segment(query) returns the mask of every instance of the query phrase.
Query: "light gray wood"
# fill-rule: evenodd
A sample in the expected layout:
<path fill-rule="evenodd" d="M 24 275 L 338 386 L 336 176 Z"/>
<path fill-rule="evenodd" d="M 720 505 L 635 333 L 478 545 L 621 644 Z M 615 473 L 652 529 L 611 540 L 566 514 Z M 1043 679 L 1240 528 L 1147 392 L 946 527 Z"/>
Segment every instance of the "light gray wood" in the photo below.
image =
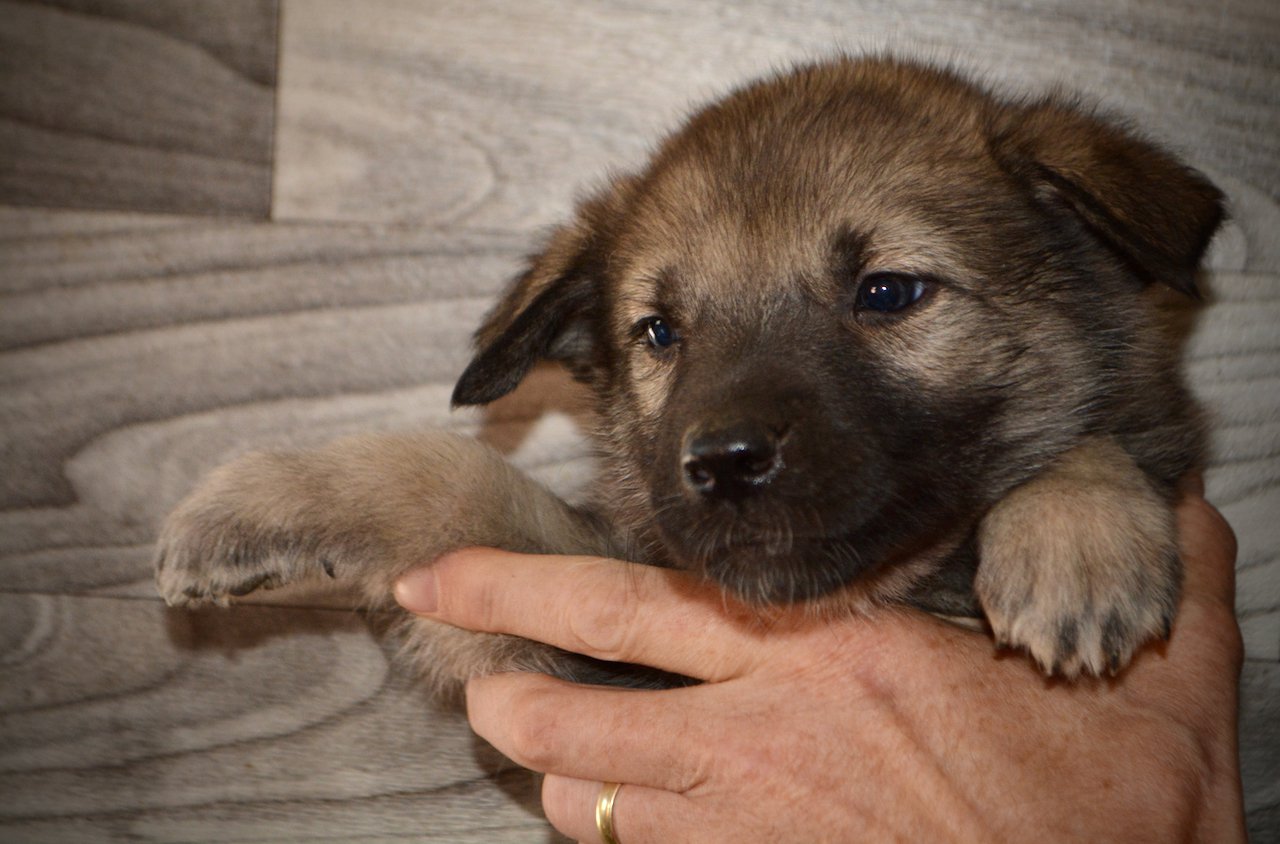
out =
<path fill-rule="evenodd" d="M 1242 177 L 1275 197 L 1280 176 L 1274 141 L 1280 134 L 1280 66 L 1274 61 L 1280 6 L 1272 1 L 1058 2 L 913 0 L 853 4 L 839 0 L 728 2 L 599 3 L 588 0 L 473 0 L 464 4 L 425 4 L 407 0 L 375 0 L 354 16 L 344 0 L 308 0 L 283 7 L 275 213 L 282 218 L 399 220 L 509 229 L 541 225 L 558 219 L 578 191 L 609 169 L 636 165 L 658 137 L 692 107 L 768 70 L 833 52 L 889 49 L 955 63 L 1017 92 L 1064 84 L 1124 113 L 1204 166 Z"/>
<path fill-rule="evenodd" d="M 161 517 L 204 470 L 250 448 L 311 443 L 362 430 L 445 426 L 487 438 L 555 489 L 576 496 L 591 473 L 578 391 L 556 369 L 540 369 L 521 390 L 485 414 L 449 412 L 446 402 L 476 321 L 547 225 L 564 215 L 575 193 L 611 168 L 632 165 L 688 107 L 770 67 L 830 49 L 893 46 L 955 60 L 1013 88 L 1061 81 L 1100 97 L 1204 168 L 1229 193 L 1234 215 L 1211 254 L 1210 300 L 1188 342 L 1188 374 L 1217 419 L 1209 492 L 1240 533 L 1238 608 L 1250 658 L 1242 686 L 1241 757 L 1254 840 L 1280 838 L 1280 718 L 1280 272 L 1280 62 L 1280 7 L 1269 0 L 1138 2 L 905 2 L 594 3 L 559 0 L 454 3 L 289 1 L 284 4 L 273 222 L 0 207 L 0 795 L 0 840 L 547 840 L 532 785 L 475 742 L 459 717 L 430 710 L 386 659 L 365 618 L 329 609 L 343 598 L 321 593 L 271 594 L 235 611 L 190 616 L 161 609 L 150 584 L 150 546 Z M 8 120 L 41 61 L 61 62 L 49 78 L 73 82 L 86 38 L 143 93 L 164 80 L 139 79 L 134 47 L 170 50 L 174 77 L 194 77 L 192 100 L 223 108 L 271 97 L 260 34 L 265 4 L 76 2 L 22 4 L 0 0 L 0 73 L 25 83 L 0 93 L 0 202 L 27 202 L 6 191 Z M 253 179 L 236 173 L 239 143 L 212 126 L 204 171 L 167 158 L 183 179 L 219 185 L 218 209 L 261 215 L 267 206 L 235 206 L 270 168 L 270 158 L 253 158 Z M 176 204 L 165 165 L 106 152 L 109 207 L 137 207 L 129 197 L 162 195 L 166 211 L 206 212 L 212 207 Z M 107 124 L 139 124 L 139 99 L 99 86 L 85 100 Z M 61 205 L 83 205 L 52 170 L 29 184 Z M 50 44 L 35 21 L 74 21 L 67 44 Z"/>
<path fill-rule="evenodd" d="M 77 841 L 414 840 L 544 842 L 550 839 L 537 809 L 538 777 L 515 766 L 469 732 L 460 713 L 432 709 L 403 674 L 392 671 L 363 619 L 349 612 L 249 608 L 200 613 L 174 612 L 153 601 L 37 595 L 0 595 L 0 791 L 0 840 L 27 843 Z"/>
<path fill-rule="evenodd" d="M 1256 844 L 1280 840 L 1280 663 L 1257 660 L 1245 663 L 1241 684 L 1241 699 L 1240 722 L 1242 775 L 1245 783 L 1245 804 L 1250 840 Z"/>
<path fill-rule="evenodd" d="M 354 225 L 279 225 L 98 214 L 81 234 L 62 213 L 23 211 L 22 237 L 0 239 L 0 272 L 11 292 L 0 301 L 0 460 L 8 469 L 0 480 L 0 570 L 7 588 L 38 591 L 101 590 L 153 597 L 149 568 L 150 547 L 161 519 L 204 471 L 253 446 L 313 444 L 344 434 L 380 428 L 452 427 L 481 434 L 529 469 L 545 465 L 548 481 L 566 493 L 581 485 L 590 465 L 574 425 L 575 399 L 562 373 L 545 371 L 484 416 L 447 408 L 453 381 L 467 359 L 471 333 L 495 293 L 520 266 L 522 250 L 509 238 Z M 0 210 L 0 225 L 20 212 Z"/>
<path fill-rule="evenodd" d="M 1233 217 L 1215 242 L 1207 263 L 1211 271 L 1206 280 L 1211 304 L 1201 310 L 1186 350 L 1188 375 L 1197 394 L 1211 414 L 1213 454 L 1207 478 L 1208 493 L 1234 526 L 1239 538 L 1237 610 L 1250 657 L 1280 661 L 1280 524 L 1275 515 L 1280 512 L 1280 207 L 1272 194 L 1226 174 L 1210 172 L 1228 193 Z"/>
<path fill-rule="evenodd" d="M 68 596 L 0 595 L 0 840 L 31 844 L 88 841 L 359 841 L 555 842 L 536 816 L 537 779 L 517 769 L 469 733 L 460 715 L 430 708 L 370 637 L 370 623 L 348 612 L 252 607 L 194 613 L 166 610 L 153 601 Z M 1280 804 L 1280 751 L 1273 734 L 1280 715 L 1280 665 L 1253 660 L 1245 665 L 1241 725 L 1243 734 L 1271 738 L 1242 744 L 1253 841 L 1270 841 Z"/>
<path fill-rule="evenodd" d="M 11 204 L 266 216 L 270 206 L 272 139 L 276 66 L 277 0 L 177 0 L 161 3 L 144 0 L 50 0 L 38 3 L 6 0 L 0 3 L 0 202 Z"/>

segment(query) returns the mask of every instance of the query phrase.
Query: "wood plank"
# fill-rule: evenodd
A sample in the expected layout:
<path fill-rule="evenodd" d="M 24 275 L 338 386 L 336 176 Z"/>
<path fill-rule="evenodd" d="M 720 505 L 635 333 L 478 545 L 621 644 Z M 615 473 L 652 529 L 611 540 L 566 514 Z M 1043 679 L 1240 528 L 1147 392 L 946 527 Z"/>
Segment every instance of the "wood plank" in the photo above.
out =
<path fill-rule="evenodd" d="M 471 332 L 497 290 L 520 265 L 522 249 L 510 238 L 355 225 L 288 225 L 115 215 L 95 216 L 78 229 L 57 212 L 26 212 L 24 237 L 0 239 L 0 275 L 11 292 L 0 297 L 0 460 L 8 469 L 0 479 L 0 566 L 10 589 L 151 595 L 150 547 L 163 516 L 208 468 L 250 448 L 312 444 L 359 431 L 446 426 L 481 435 L 565 493 L 583 486 L 591 464 L 573 418 L 580 410 L 573 388 L 559 371 L 541 371 L 524 388 L 483 414 L 448 410 L 452 382 L 468 358 Z"/>
<path fill-rule="evenodd" d="M 266 216 L 270 205 L 277 33 L 277 0 L 185 0 L 160 4 L 125 0 L 51 0 L 40 2 L 0 1 L 0 202 L 8 204 Z"/>
<path fill-rule="evenodd" d="M 0 239 L 0 263 L 10 291 L 0 303 L 7 335 L 23 337 L 0 355 L 0 447 L 9 448 L 0 525 L 0 574 L 7 588 L 37 602 L 70 592 L 153 599 L 149 545 L 164 514 L 206 469 L 250 448 L 313 443 L 362 430 L 446 426 L 487 437 L 552 486 L 570 494 L 583 487 L 593 468 L 581 436 L 580 397 L 558 371 L 541 369 L 517 394 L 487 414 L 450 414 L 446 405 L 451 382 L 464 360 L 468 333 L 494 291 L 518 264 L 522 238 L 355 224 L 293 225 L 25 212 L 23 237 Z M 1253 234 L 1270 229 L 1276 206 L 1236 186 L 1237 216 L 1213 253 L 1210 283 L 1216 301 L 1203 314 L 1189 344 L 1191 375 L 1218 415 L 1217 463 L 1209 477 L 1210 493 L 1224 508 L 1241 536 L 1240 609 L 1251 656 L 1248 677 L 1275 662 L 1276 519 L 1280 472 L 1274 390 L 1265 388 L 1280 370 L 1275 330 L 1279 302 L 1274 244 Z M 228 817 L 228 836 L 313 837 L 331 826 L 353 836 L 413 826 L 417 797 L 371 797 L 350 815 L 369 825 L 352 831 L 346 798 L 310 797 L 312 786 L 265 801 L 206 806 L 136 804 L 127 784 L 110 782 L 105 762 L 88 790 L 124 801 L 121 813 L 82 803 L 55 818 L 16 812 L 20 840 L 96 838 L 103 829 L 130 829 L 165 840 Z M 141 633 L 130 626 L 96 628 L 60 652 L 69 667 L 112 665 L 95 649 L 114 648 L 143 664 L 151 659 L 158 617 L 139 609 Z M 1275 800 L 1263 772 L 1274 760 L 1275 722 L 1251 714 L 1241 722 L 1250 803 L 1265 824 Z M 308 638 L 305 624 L 275 620 L 281 649 L 299 633 L 297 660 L 329 662 L 327 640 Z M 278 675 L 290 673 L 294 651 L 266 650 L 254 665 L 260 694 L 272 700 Z M 453 791 L 455 811 L 488 813 L 494 791 Z M 348 743 L 308 762 L 317 771 L 355 766 Z M 62 616 L 25 609 L 11 612 L 32 630 L 62 629 Z M 136 681 L 97 674 L 87 697 L 116 697 Z M 1254 681 L 1243 686 L 1245 712 L 1266 712 L 1271 688 Z M 253 615 L 215 616 L 220 637 L 256 628 Z M 72 772 L 66 780 L 36 778 L 22 795 L 30 802 L 82 776 Z M 218 694 L 223 678 L 206 671 L 186 695 L 195 700 Z M 41 690 L 47 681 L 11 683 L 8 665 L 1 688 Z M 110 770 L 134 776 L 157 769 L 128 762 Z M 55 746 L 42 744 L 30 757 L 41 766 Z M 243 762 L 227 756 L 208 770 L 228 770 Z M 81 735 L 53 720 L 46 734 Z M 253 757 L 261 740 L 253 736 L 242 751 Z M 327 604 L 326 598 L 303 594 L 294 601 Z M 38 642 L 40 633 L 23 633 L 12 640 Z"/>
<path fill-rule="evenodd" d="M 1188 374 L 1195 390 L 1210 412 L 1213 428 L 1213 454 L 1207 480 L 1208 493 L 1233 525 L 1239 538 L 1237 610 L 1250 657 L 1280 661 L 1280 528 L 1274 515 L 1280 512 L 1280 207 L 1273 196 L 1246 182 L 1218 173 L 1210 173 L 1229 196 L 1233 217 L 1215 242 L 1207 264 L 1212 271 L 1206 280 L 1211 304 L 1201 310 L 1186 348 Z"/>
<path fill-rule="evenodd" d="M 0 410 L 10 465 L 29 465 L 29 472 L 11 472 L 0 484 L 2 500 L 29 506 L 67 500 L 69 493 L 57 465 L 96 436 L 122 425 L 255 401 L 380 390 L 450 381 L 465 361 L 471 332 L 493 293 L 515 269 L 519 260 L 498 237 L 482 243 L 430 233 L 377 231 L 366 227 L 290 227 L 226 222 L 151 226 L 122 215 L 109 233 L 34 235 L 0 243 L 0 266 L 11 290 L 0 310 L 0 344 L 8 349 L 0 359 L 0 381 L 10 398 Z M 65 421 L 54 429 L 40 422 L 52 415 Z M 94 413 L 76 412 L 90 402 Z"/>
<path fill-rule="evenodd" d="M 1258 844 L 1280 840 L 1280 664 L 1268 661 L 1250 661 L 1245 664 L 1241 682 L 1240 735 L 1240 750 L 1246 814 L 1250 840 Z"/>
<path fill-rule="evenodd" d="M 189 613 L 163 609 L 152 601 L 0 594 L 0 828 L 0 840 L 29 842 L 323 840 L 548 841 L 549 832 L 537 815 L 537 778 L 515 768 L 470 733 L 459 714 L 430 708 L 377 644 L 368 619 L 348 612 L 247 607 Z M 1242 682 L 1241 755 L 1253 841 L 1269 840 L 1280 805 L 1280 664 L 1248 661 Z"/>
<path fill-rule="evenodd" d="M 374 0 L 361 4 L 286 2 L 276 211 L 287 223 L 0 208 L 0 580 L 0 840 L 547 840 L 531 782 L 474 741 L 455 715 L 431 715 L 357 615 L 263 605 L 191 616 L 159 608 L 150 583 L 150 543 L 164 514 L 207 468 L 253 447 L 312 443 L 360 430 L 444 426 L 486 437 L 558 490 L 576 495 L 591 473 L 578 393 L 556 370 L 540 370 L 518 394 L 485 414 L 450 414 L 446 401 L 474 323 L 535 241 L 532 231 L 563 216 L 575 192 L 611 167 L 632 165 L 685 108 L 769 67 L 843 45 L 893 45 L 954 60 L 1020 87 L 1062 82 L 1093 92 L 1207 169 L 1230 195 L 1234 217 L 1212 250 L 1211 299 L 1188 342 L 1189 375 L 1215 415 L 1215 454 L 1208 487 L 1241 536 L 1238 609 L 1250 656 L 1242 684 L 1241 753 L 1254 840 L 1279 836 L 1280 694 L 1280 244 L 1280 64 L 1280 7 L 1269 0 L 1137 4 L 905 1 L 892 5 L 825 1 L 698 4 L 483 0 L 457 5 Z M 270 146 L 239 149 L 259 128 L 256 116 L 235 126 L 172 108 L 148 126 L 146 107 L 185 85 L 195 103 L 269 102 L 266 2 L 0 2 L 0 202 L 31 202 L 12 193 L 14 132 L 32 153 L 21 189 L 68 204 L 158 208 L 178 212 L 264 214 Z M 59 86 L 85 94 L 47 143 L 14 110 L 49 108 L 33 95 Z M 94 155 L 111 165 L 91 182 L 84 173 Z M 191 145 L 168 157 L 165 131 Z M 174 78 L 145 71 L 159 60 Z"/>
<path fill-rule="evenodd" d="M 259 224 L 110 215 L 81 232 L 53 213 L 42 228 L 29 213 L 24 237 L 0 240 L 0 266 L 10 292 L 0 306 L 0 388 L 1 452 L 10 471 L 0 478 L 0 566 L 11 589 L 149 591 L 148 546 L 164 513 L 211 466 L 251 447 L 311 442 L 378 427 L 457 426 L 485 434 L 565 488 L 580 489 L 591 465 L 573 419 L 578 404 L 572 387 L 549 372 L 485 416 L 448 412 L 448 390 L 467 357 L 469 334 L 495 292 L 519 266 L 524 238 L 390 226 Z M 1280 509 L 1280 390 L 1264 388 L 1280 374 L 1275 325 L 1280 324 L 1279 266 L 1272 241 L 1256 238 L 1280 216 L 1274 203 L 1242 184 L 1226 182 L 1238 211 L 1212 256 L 1215 304 L 1204 312 L 1189 345 L 1190 375 L 1216 416 L 1216 463 L 1209 480 L 1211 490 L 1241 536 L 1241 615 L 1251 656 L 1280 658 L 1280 547 L 1272 514 Z M 528 437 L 532 416 L 548 409 L 555 411 Z"/>
<path fill-rule="evenodd" d="M 1118 4 L 1097 0 L 1032 4 L 1011 0 L 966 4 L 919 0 L 882 4 L 813 0 L 798 11 L 793 2 L 599 3 L 580 0 L 474 0 L 465 4 L 423 4 L 405 0 L 369 0 L 355 17 L 342 0 L 308 0 L 283 6 L 281 83 L 275 211 L 281 218 L 399 220 L 524 229 L 559 219 L 577 191 L 612 168 L 632 167 L 689 107 L 774 67 L 824 54 L 839 46 L 854 50 L 891 49 L 954 62 L 1020 92 L 1062 84 L 1097 97 L 1184 152 L 1194 163 L 1249 180 L 1274 197 L 1280 180 L 1273 139 L 1280 135 L 1280 67 L 1271 59 L 1280 30 L 1280 6 L 1269 0 L 1207 3 L 1196 0 Z"/>
<path fill-rule="evenodd" d="M 0 840 L 29 842 L 106 841 L 390 841 L 394 840 L 547 842 L 551 834 L 538 809 L 538 777 L 513 765 L 471 733 L 460 713 L 431 708 L 403 673 L 390 669 L 386 654 L 369 632 L 371 621 L 349 612 L 246 607 L 197 613 L 169 611 L 153 601 L 0 595 Z"/>

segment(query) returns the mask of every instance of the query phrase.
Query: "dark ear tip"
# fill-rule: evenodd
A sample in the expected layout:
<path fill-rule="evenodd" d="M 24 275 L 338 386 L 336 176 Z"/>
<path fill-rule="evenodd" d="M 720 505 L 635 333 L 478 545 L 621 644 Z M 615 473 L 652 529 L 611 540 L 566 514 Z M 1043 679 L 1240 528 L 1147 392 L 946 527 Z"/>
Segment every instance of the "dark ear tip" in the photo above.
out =
<path fill-rule="evenodd" d="M 490 403 L 511 392 L 523 376 L 527 366 L 518 368 L 516 372 L 495 367 L 486 355 L 482 354 L 472 361 L 464 371 L 455 386 L 450 400 L 452 407 L 483 405 Z"/>
<path fill-rule="evenodd" d="M 451 408 L 454 409 L 465 406 L 472 406 L 485 403 L 475 397 L 475 392 L 469 385 L 465 385 L 460 381 L 455 386 L 451 396 L 450 403 Z"/>
<path fill-rule="evenodd" d="M 468 377 L 471 373 L 471 367 L 463 374 L 455 385 L 450 401 L 451 407 L 454 408 L 487 404 L 489 400 L 484 395 L 474 377 Z"/>

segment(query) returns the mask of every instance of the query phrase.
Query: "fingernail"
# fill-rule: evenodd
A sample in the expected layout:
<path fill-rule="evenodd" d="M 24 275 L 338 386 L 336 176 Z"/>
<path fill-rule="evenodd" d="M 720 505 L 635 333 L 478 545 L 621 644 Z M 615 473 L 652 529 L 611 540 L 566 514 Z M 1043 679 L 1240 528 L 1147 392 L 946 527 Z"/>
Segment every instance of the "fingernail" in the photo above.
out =
<path fill-rule="evenodd" d="M 405 609 L 415 613 L 427 614 L 436 612 L 438 607 L 438 589 L 436 575 L 432 568 L 425 567 L 407 574 L 396 583 L 394 590 L 395 599 Z"/>

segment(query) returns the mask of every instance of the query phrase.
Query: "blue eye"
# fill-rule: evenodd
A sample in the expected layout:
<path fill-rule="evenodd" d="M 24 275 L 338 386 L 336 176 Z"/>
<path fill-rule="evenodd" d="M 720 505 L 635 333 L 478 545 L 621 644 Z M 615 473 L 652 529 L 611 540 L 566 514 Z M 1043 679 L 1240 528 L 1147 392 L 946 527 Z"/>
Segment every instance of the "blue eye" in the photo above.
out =
<path fill-rule="evenodd" d="M 675 341 L 675 332 L 665 320 L 654 316 L 645 321 L 645 335 L 648 342 L 653 348 L 664 349 L 672 345 Z"/>
<path fill-rule="evenodd" d="M 859 309 L 869 310 L 881 313 L 891 313 L 904 309 L 919 300 L 925 291 L 925 282 L 917 277 L 899 273 L 884 272 L 872 274 L 863 280 L 857 292 L 855 306 Z"/>

